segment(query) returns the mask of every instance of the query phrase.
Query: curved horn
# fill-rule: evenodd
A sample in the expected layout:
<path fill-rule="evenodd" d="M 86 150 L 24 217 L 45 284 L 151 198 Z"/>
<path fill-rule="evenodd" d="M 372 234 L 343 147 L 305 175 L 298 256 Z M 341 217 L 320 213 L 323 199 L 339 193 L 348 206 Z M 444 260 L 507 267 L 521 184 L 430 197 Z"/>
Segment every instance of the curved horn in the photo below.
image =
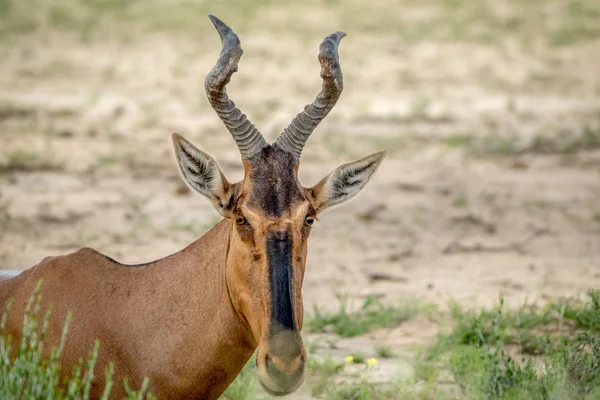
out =
<path fill-rule="evenodd" d="M 299 113 L 274 143 L 280 148 L 293 154 L 296 160 L 299 159 L 304 146 L 308 138 L 316 127 L 326 116 L 334 106 L 342 93 L 343 87 L 343 77 L 339 61 L 338 48 L 340 40 L 347 34 L 338 31 L 326 37 L 321 44 L 318 58 L 321 65 L 321 71 L 320 75 L 323 80 L 321 92 L 317 96 L 313 103 L 306 106 L 303 112 Z"/>
<path fill-rule="evenodd" d="M 225 87 L 229 82 L 233 73 L 238 70 L 238 62 L 243 53 L 238 36 L 230 28 L 214 15 L 208 14 L 219 34 L 222 42 L 222 50 L 217 62 L 205 79 L 205 90 L 211 105 L 232 135 L 244 160 L 250 158 L 268 144 L 258 130 L 236 106 L 234 102 L 227 96 Z"/>

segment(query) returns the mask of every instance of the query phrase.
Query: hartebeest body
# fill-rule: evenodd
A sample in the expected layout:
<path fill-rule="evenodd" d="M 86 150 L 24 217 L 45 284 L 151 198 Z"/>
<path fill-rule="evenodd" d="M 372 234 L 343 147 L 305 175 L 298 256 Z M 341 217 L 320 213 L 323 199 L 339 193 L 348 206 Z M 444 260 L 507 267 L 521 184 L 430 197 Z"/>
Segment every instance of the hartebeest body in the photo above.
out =
<path fill-rule="evenodd" d="M 179 252 L 154 262 L 137 265 L 124 265 L 88 247 L 67 255 L 44 259 L 41 263 L 13 278 L 0 283 L 0 302 L 15 298 L 7 324 L 7 333 L 19 338 L 24 306 L 37 282 L 43 278 L 42 294 L 46 305 L 52 304 L 55 310 L 46 341 L 57 342 L 67 313 L 72 312 L 72 322 L 67 345 L 62 358 L 63 372 L 68 373 L 79 357 L 88 353 L 97 337 L 101 344 L 98 367 L 101 372 L 112 360 L 115 364 L 114 399 L 123 395 L 121 383 L 126 376 L 133 385 L 139 385 L 146 376 L 150 379 L 150 391 L 160 399 L 217 399 L 236 376 L 257 347 L 257 373 L 265 389 L 272 394 L 281 395 L 294 391 L 303 382 L 307 356 L 300 335 L 303 322 L 302 288 L 309 232 L 319 213 L 356 195 L 365 185 L 383 160 L 385 153 L 380 152 L 340 166 L 311 188 L 302 187 L 297 176 L 300 154 L 309 135 L 335 104 L 342 90 L 342 77 L 337 48 L 343 33 L 337 32 L 327 37 L 321 45 L 319 56 L 323 86 L 315 101 L 296 117 L 271 146 L 228 97 L 225 88 L 237 66 L 242 53 L 237 36 L 217 18 L 210 16 L 221 37 L 223 47 L 219 60 L 205 80 L 205 88 L 211 104 L 234 138 L 240 150 L 244 169 L 244 180 L 234 184 L 228 182 L 214 159 L 177 134 L 172 135 L 181 176 L 192 189 L 207 197 L 224 219 L 202 237 Z M 102 374 L 97 374 L 92 397 L 97 397 L 104 384 Z"/>

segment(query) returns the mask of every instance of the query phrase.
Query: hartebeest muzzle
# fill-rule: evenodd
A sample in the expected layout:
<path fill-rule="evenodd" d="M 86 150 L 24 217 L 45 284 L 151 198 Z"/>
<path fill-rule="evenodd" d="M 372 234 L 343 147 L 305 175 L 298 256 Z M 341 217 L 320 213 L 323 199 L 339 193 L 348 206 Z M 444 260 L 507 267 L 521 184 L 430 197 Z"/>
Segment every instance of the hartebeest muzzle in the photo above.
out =
<path fill-rule="evenodd" d="M 295 329 L 290 329 L 280 326 L 277 322 L 273 321 L 268 335 L 259 346 L 257 357 L 257 372 L 262 385 L 271 395 L 285 395 L 291 393 L 299 387 L 304 380 L 304 376 L 306 360 L 306 354 L 299 331 Z"/>

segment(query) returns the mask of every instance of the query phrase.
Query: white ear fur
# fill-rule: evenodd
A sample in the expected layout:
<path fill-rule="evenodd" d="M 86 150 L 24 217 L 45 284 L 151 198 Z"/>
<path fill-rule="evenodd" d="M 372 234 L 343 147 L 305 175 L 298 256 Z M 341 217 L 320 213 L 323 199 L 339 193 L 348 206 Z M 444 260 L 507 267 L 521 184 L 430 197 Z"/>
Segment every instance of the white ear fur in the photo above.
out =
<path fill-rule="evenodd" d="M 211 156 L 197 148 L 181 135 L 174 133 L 172 136 L 177 162 L 181 175 L 188 186 L 193 190 L 207 197 L 213 204 L 219 213 L 228 218 L 231 210 L 229 209 L 230 199 L 233 193 L 232 185 L 228 182 L 222 173 L 218 163 Z"/>
<path fill-rule="evenodd" d="M 357 195 L 366 185 L 370 179 L 377 170 L 386 155 L 386 151 L 381 151 L 367 156 L 358 160 L 343 164 L 338 167 L 311 189 L 315 208 L 318 213 L 330 207 L 340 204 Z"/>

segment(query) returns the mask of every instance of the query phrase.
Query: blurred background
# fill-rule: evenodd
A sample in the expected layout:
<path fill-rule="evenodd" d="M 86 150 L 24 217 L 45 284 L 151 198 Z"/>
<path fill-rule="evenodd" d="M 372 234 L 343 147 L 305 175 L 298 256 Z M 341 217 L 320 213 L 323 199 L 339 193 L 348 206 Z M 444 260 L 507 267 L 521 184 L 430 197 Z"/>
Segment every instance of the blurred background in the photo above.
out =
<path fill-rule="evenodd" d="M 241 1 L 0 0 L 0 268 L 26 269 L 48 255 L 63 254 L 87 245 L 128 264 L 150 261 L 181 249 L 220 220 L 208 201 L 187 191 L 175 168 L 170 133 L 179 132 L 216 158 L 231 181 L 242 178 L 241 162 L 233 141 L 204 96 L 203 79 L 219 57 L 220 41 L 206 14 L 214 13 L 237 32 L 245 52 L 227 92 L 270 141 L 274 139 L 297 113 L 314 99 L 321 86 L 317 56 L 320 40 L 336 29 L 348 32 L 339 49 L 346 88 L 337 106 L 313 134 L 304 150 L 300 173 L 303 184 L 311 186 L 337 165 L 380 149 L 389 151 L 383 166 L 360 197 L 323 215 L 311 236 L 304 292 L 306 307 L 336 305 L 336 291 L 359 300 L 371 295 L 390 302 L 402 297 L 446 305 L 450 299 L 472 306 L 492 305 L 502 292 L 509 303 L 577 295 L 600 285 L 600 2 L 593 0 L 419 0 L 377 1 L 341 0 L 293 2 Z"/>

